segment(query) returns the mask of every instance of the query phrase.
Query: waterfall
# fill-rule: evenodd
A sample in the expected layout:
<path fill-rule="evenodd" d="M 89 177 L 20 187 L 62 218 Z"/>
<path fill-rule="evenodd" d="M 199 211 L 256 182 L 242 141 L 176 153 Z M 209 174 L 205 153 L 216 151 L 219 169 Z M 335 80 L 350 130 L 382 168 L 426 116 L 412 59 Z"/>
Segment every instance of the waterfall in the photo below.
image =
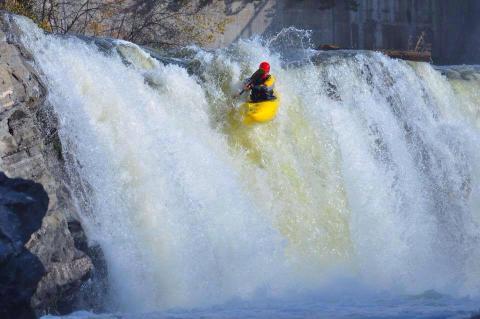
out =
<path fill-rule="evenodd" d="M 59 120 L 59 134 L 69 170 L 80 177 L 74 188 L 83 211 L 81 218 L 90 240 L 101 244 L 108 265 L 111 303 L 123 311 L 142 312 L 180 307 L 199 307 L 218 304 L 237 298 L 248 299 L 263 294 L 274 297 L 302 290 L 318 290 L 338 278 L 353 278 L 369 289 L 414 294 L 430 290 L 457 296 L 476 296 L 480 287 L 480 125 L 479 104 L 480 72 L 476 67 L 435 68 L 425 63 L 407 63 L 370 52 L 320 53 L 308 49 L 308 34 L 290 29 L 265 42 L 259 39 L 242 40 L 224 49 L 205 51 L 198 48 L 186 48 L 190 66 L 161 63 L 140 47 L 118 40 L 110 52 L 77 38 L 46 35 L 25 19 L 16 19 L 24 33 L 22 41 L 31 52 L 49 90 L 48 100 Z M 271 62 L 282 104 L 276 119 L 266 124 L 246 126 L 241 123 L 237 109 L 244 100 L 231 97 L 243 80 L 264 60 Z"/>

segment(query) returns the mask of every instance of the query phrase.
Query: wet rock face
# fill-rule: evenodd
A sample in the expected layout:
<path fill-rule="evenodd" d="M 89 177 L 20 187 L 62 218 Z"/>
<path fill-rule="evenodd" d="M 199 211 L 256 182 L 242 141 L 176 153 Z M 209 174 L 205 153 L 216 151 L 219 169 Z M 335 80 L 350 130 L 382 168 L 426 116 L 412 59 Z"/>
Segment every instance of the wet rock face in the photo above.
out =
<path fill-rule="evenodd" d="M 19 273 L 18 281 L 20 290 L 22 280 L 35 285 L 28 289 L 33 289 L 33 295 L 26 289 L 25 294 L 30 297 L 30 306 L 36 314 L 68 312 L 72 310 L 72 302 L 79 287 L 89 276 L 93 268 L 92 259 L 77 247 L 87 247 L 86 238 L 79 223 L 78 215 L 68 188 L 68 179 L 65 173 L 60 141 L 57 134 L 55 117 L 46 100 L 46 90 L 38 75 L 29 63 L 31 58 L 28 52 L 18 44 L 18 34 L 10 15 L 0 12 L 0 170 L 10 177 L 18 177 L 42 184 L 49 198 L 48 207 L 37 224 L 30 223 L 22 224 L 21 215 L 15 215 L 18 220 L 6 213 L 0 217 L 0 223 L 11 228 L 0 228 L 0 234 L 4 231 L 12 236 L 14 242 L 0 246 L 0 256 L 7 256 L 24 248 L 21 257 L 34 261 L 35 271 Z"/>

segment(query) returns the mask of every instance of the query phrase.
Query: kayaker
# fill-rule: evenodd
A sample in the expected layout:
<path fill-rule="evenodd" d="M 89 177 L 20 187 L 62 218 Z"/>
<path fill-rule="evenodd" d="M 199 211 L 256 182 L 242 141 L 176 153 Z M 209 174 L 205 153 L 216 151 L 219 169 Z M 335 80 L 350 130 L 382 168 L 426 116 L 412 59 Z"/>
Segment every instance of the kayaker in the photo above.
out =
<path fill-rule="evenodd" d="M 259 64 L 259 68 L 250 78 L 246 80 L 244 89 L 242 92 L 246 90 L 251 90 L 250 99 L 253 102 L 259 102 L 263 101 L 276 99 L 275 95 L 273 90 L 275 81 L 274 77 L 270 73 L 270 66 L 268 62 L 263 62 Z"/>

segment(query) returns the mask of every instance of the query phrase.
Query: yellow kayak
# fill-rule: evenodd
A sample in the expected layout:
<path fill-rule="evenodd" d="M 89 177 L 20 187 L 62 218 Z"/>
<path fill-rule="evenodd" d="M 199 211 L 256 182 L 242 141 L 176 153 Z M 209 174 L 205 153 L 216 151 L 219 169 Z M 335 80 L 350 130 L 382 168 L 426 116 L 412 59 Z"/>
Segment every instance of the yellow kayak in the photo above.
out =
<path fill-rule="evenodd" d="M 244 104 L 243 107 L 245 113 L 243 122 L 246 124 L 261 123 L 267 122 L 271 120 L 276 116 L 280 102 L 278 96 L 276 99 L 258 102 L 253 102 L 249 101 Z"/>

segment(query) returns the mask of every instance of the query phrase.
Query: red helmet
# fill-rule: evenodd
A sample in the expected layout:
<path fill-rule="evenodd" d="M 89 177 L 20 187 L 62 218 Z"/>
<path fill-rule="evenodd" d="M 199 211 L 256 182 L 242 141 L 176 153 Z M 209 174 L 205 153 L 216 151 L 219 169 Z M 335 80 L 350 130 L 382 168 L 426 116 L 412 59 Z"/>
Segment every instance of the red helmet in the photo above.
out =
<path fill-rule="evenodd" d="M 264 73 L 269 73 L 270 69 L 270 64 L 267 62 L 262 62 L 261 64 L 260 62 L 259 69 L 260 69 L 264 71 L 266 72 Z"/>

